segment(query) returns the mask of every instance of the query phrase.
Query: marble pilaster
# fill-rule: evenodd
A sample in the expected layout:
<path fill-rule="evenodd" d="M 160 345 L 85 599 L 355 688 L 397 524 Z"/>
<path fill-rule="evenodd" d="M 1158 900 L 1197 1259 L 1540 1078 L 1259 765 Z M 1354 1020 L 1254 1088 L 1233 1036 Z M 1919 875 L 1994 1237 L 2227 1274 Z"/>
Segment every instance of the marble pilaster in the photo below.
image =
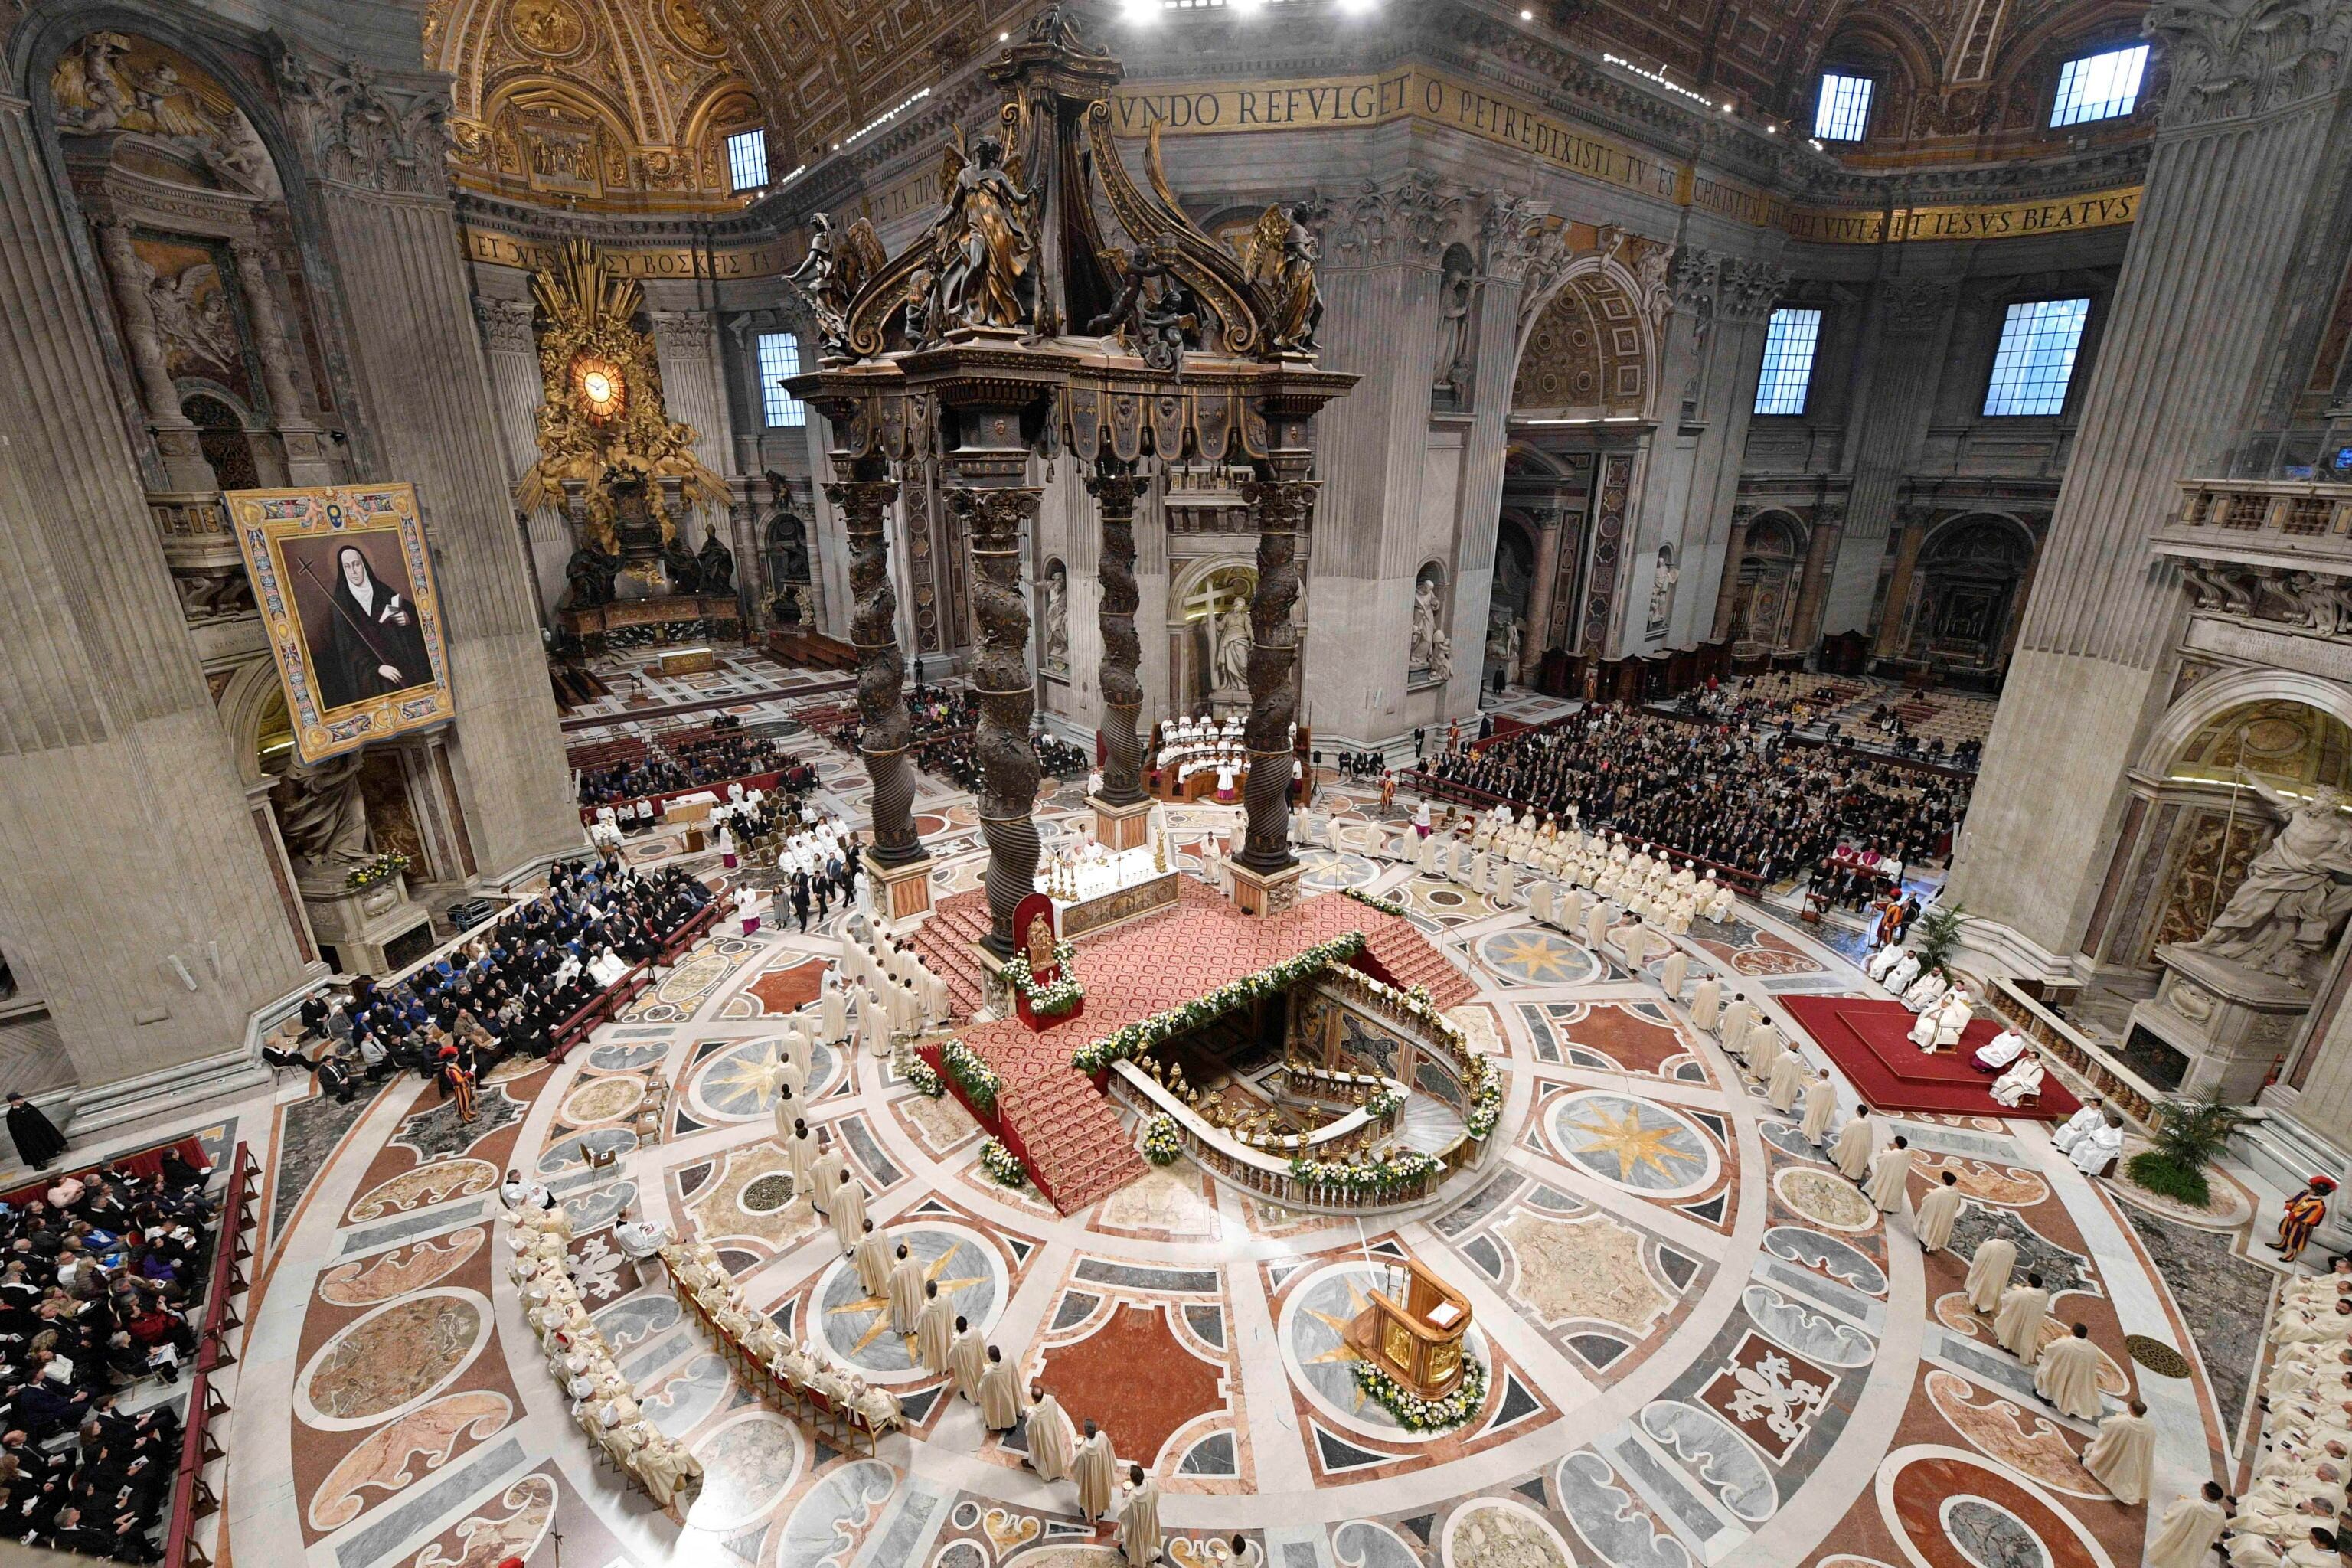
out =
<path fill-rule="evenodd" d="M 2330 152 L 2348 100 L 2341 50 L 2276 50 L 2259 0 L 2221 0 L 2150 13 L 2173 66 L 2135 228 L 2083 403 L 2081 420 L 1969 817 L 1958 844 L 1950 889 L 1977 914 L 2043 952 L 2068 953 L 2081 938 L 2126 794 L 2125 773 L 2166 697 L 2164 668 L 2186 613 L 2174 570 L 2150 562 L 2146 536 L 2174 507 L 2181 476 L 2226 470 L 2273 335 L 2249 324 L 2247 302 L 2282 299 L 2315 210 L 2333 211 L 2340 191 Z M 2342 33 L 2352 22 L 2352 3 L 2319 0 L 2302 19 Z"/>
<path fill-rule="evenodd" d="M 312 973 L 272 889 L 272 874 L 159 546 L 130 432 L 113 401 L 100 302 L 23 100 L 0 97 L 0 931 L 21 984 L 47 1001 L 82 1090 L 217 1058 L 242 1037 L 248 1016 Z"/>
<path fill-rule="evenodd" d="M 268 256 L 258 238 L 242 236 L 231 239 L 230 245 L 241 290 L 246 299 L 273 421 L 283 451 L 289 482 L 296 487 L 332 482 L 320 432 L 308 418 L 296 384 L 278 295 L 268 274 Z"/>

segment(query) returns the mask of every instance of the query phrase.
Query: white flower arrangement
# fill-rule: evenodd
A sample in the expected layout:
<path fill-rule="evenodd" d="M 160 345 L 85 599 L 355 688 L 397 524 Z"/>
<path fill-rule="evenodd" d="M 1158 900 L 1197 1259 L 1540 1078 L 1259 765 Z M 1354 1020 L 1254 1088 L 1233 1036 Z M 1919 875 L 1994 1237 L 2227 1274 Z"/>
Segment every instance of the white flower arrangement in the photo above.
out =
<path fill-rule="evenodd" d="M 1460 1426 L 1475 1415 L 1483 1404 L 1488 1384 L 1486 1366 L 1465 1351 L 1463 1378 L 1452 1393 L 1438 1399 L 1425 1399 L 1402 1386 L 1375 1364 L 1359 1358 L 1352 1364 L 1352 1372 L 1359 1388 L 1390 1412 L 1408 1430 L 1418 1432 L 1444 1431 Z"/>
<path fill-rule="evenodd" d="M 1432 1153 L 1403 1148 L 1374 1159 L 1346 1162 L 1319 1161 L 1294 1155 L 1289 1167 L 1293 1179 L 1310 1185 L 1337 1188 L 1355 1194 L 1379 1196 L 1395 1193 L 1443 1173 L 1444 1163 Z"/>
<path fill-rule="evenodd" d="M 1234 981 L 1204 996 L 1131 1024 L 1110 1035 L 1090 1041 L 1073 1053 L 1072 1065 L 1089 1075 L 1102 1071 L 1115 1062 L 1134 1057 L 1170 1038 L 1196 1029 L 1227 1012 L 1264 996 L 1278 992 L 1327 967 L 1346 963 L 1362 951 L 1367 942 L 1361 931 L 1349 931 L 1265 969 Z"/>
<path fill-rule="evenodd" d="M 1008 1188 L 1019 1188 L 1027 1184 L 1027 1173 L 1022 1162 L 994 1136 L 983 1138 L 979 1153 L 979 1163 L 991 1179 Z"/>
<path fill-rule="evenodd" d="M 940 1076 L 929 1065 L 919 1058 L 915 1058 L 909 1065 L 906 1075 L 907 1080 L 916 1092 L 927 1099 L 937 1100 L 943 1096 L 945 1086 Z"/>
<path fill-rule="evenodd" d="M 1164 1166 L 1174 1163 L 1183 1152 L 1176 1121 L 1168 1113 L 1160 1113 L 1148 1118 L 1143 1124 L 1140 1147 L 1144 1158 L 1154 1166 Z"/>
<path fill-rule="evenodd" d="M 1405 918 L 1409 914 L 1406 907 L 1399 902 L 1372 895 L 1353 888 L 1340 889 L 1345 895 L 1383 913 L 1399 918 Z"/>
<path fill-rule="evenodd" d="M 1402 1089 L 1395 1088 L 1383 1088 L 1368 1097 L 1360 1107 L 1370 1120 L 1380 1121 L 1394 1115 L 1402 1110 L 1407 1097 Z"/>
<path fill-rule="evenodd" d="M 940 1066 L 948 1077 L 953 1079 L 976 1111 L 987 1116 L 993 1116 L 1001 1082 L 994 1071 L 957 1037 L 950 1037 L 940 1046 Z"/>
<path fill-rule="evenodd" d="M 1076 973 L 1074 942 L 1057 939 L 1055 944 L 1054 958 L 1058 978 L 1042 986 L 1036 983 L 1025 951 L 1016 951 L 1002 968 L 1003 979 L 1027 1001 L 1032 1013 L 1041 1017 L 1056 1016 L 1073 1010 L 1084 997 L 1085 990 Z"/>

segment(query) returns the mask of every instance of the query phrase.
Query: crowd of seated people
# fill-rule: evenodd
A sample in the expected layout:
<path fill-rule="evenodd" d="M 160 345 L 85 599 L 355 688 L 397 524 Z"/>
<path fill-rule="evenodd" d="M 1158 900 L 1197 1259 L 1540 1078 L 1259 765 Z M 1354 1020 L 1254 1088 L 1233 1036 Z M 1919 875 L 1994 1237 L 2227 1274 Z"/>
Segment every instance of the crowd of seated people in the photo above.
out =
<path fill-rule="evenodd" d="M 115 1409 L 118 1393 L 151 1374 L 171 1382 L 199 1348 L 192 1314 L 208 1265 L 213 1215 L 204 1187 L 209 1173 L 170 1149 L 156 1173 L 142 1177 L 124 1168 L 58 1176 L 40 1197 L 0 1206 L 6 1262 L 0 1266 L 0 1487 L 8 1539 L 125 1563 L 153 1563 L 163 1555 L 154 1534 L 167 1513 L 182 1442 L 178 1416 L 167 1405 L 131 1416 Z"/>
<path fill-rule="evenodd" d="M 507 910 L 457 948 L 404 979 L 381 986 L 363 974 L 343 994 L 315 993 L 300 1005 L 301 1043 L 325 1042 L 315 1063 L 321 1091 L 347 1100 L 362 1081 L 374 1082 L 404 1069 L 441 1079 L 454 1091 L 460 1073 L 469 1085 L 510 1053 L 546 1054 L 556 1047 L 558 1028 L 635 965 L 657 955 L 676 932 L 711 900 L 708 888 L 676 866 L 646 872 L 609 857 L 557 864 L 546 890 Z M 274 1066 L 313 1067 L 299 1052 L 269 1047 L 264 1053 Z"/>
<path fill-rule="evenodd" d="M 1784 680 L 1766 685 L 1751 675 L 1727 683 L 1711 680 L 1683 694 L 1677 703 L 1678 711 L 1720 722 L 1777 728 L 1789 734 L 1821 722 L 1826 737 L 1832 742 L 1843 739 L 1934 763 L 1974 770 L 1980 761 L 1982 741 L 1969 738 L 1948 746 L 1941 738 L 1918 739 L 1893 705 L 1880 702 L 1864 721 L 1850 728 L 1843 721 L 1829 718 L 1836 705 L 1826 698 L 1852 695 L 1834 687 L 1799 689 Z"/>
<path fill-rule="evenodd" d="M 1853 734 L 1864 743 L 1883 747 L 1901 755 L 1974 771 L 1981 761 L 1982 740 L 1976 738 L 1964 739 L 1948 747 L 1941 737 L 1923 741 L 1914 735 L 1908 723 L 1889 704 L 1877 705 Z M 1834 741 L 1845 732 L 1843 725 L 1834 721 L 1826 727 L 1828 735 Z"/>
<path fill-rule="evenodd" d="M 1084 752 L 1045 732 L 1033 736 L 1033 747 L 1043 773 L 1058 779 L 1086 774 L 1089 770 L 1089 760 Z"/>
<path fill-rule="evenodd" d="M 599 805 L 652 795 L 693 790 L 725 781 L 770 773 L 783 773 L 782 787 L 807 788 L 814 776 L 800 758 L 772 740 L 722 732 L 669 745 L 660 752 L 650 751 L 639 757 L 585 769 L 579 773 L 578 798 L 582 805 Z"/>
<path fill-rule="evenodd" d="M 1968 803 L 1961 781 L 1879 762 L 1845 748 L 1801 745 L 1745 720 L 1705 724 L 1599 705 L 1582 710 L 1553 730 L 1520 731 L 1472 751 L 1452 752 L 1425 765 L 1433 776 L 1570 821 L 1572 811 L 1584 826 L 1608 828 L 1773 882 L 1810 866 L 1843 841 L 1870 844 L 1910 864 L 1946 854 Z"/>

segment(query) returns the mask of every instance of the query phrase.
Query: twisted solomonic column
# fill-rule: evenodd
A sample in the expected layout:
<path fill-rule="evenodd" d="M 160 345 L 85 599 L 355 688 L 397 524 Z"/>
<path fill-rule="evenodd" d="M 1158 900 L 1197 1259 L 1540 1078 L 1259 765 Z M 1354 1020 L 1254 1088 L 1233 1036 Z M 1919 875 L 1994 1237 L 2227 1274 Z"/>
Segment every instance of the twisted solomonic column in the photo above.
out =
<path fill-rule="evenodd" d="M 1099 799 L 1109 805 L 1130 805 L 1143 799 L 1139 725 L 1143 696 L 1139 672 L 1140 647 L 1133 618 L 1140 600 L 1135 579 L 1134 508 L 1140 487 L 1133 464 L 1105 456 L 1085 484 L 1097 502 L 1101 519 L 1101 541 L 1097 572 L 1099 593 L 1098 627 L 1102 644 L 1100 679 L 1104 705 L 1103 733 L 1105 763 Z"/>
<path fill-rule="evenodd" d="M 1292 776 L 1297 643 L 1293 614 L 1301 588 L 1296 552 L 1297 535 L 1308 526 L 1318 484 L 1303 480 L 1255 480 L 1243 487 L 1258 535 L 1257 584 L 1251 605 L 1252 646 L 1247 670 L 1251 706 L 1244 734 L 1251 766 L 1244 793 L 1247 822 L 1245 848 L 1235 859 L 1253 871 L 1266 874 L 1285 869 L 1295 862 L 1287 843 L 1288 790 Z"/>
<path fill-rule="evenodd" d="M 871 783 L 872 855 L 877 863 L 893 866 L 911 863 L 923 858 L 911 813 L 914 787 L 906 755 L 912 729 L 902 694 L 904 662 L 895 637 L 896 600 L 889 578 L 884 515 L 899 492 L 896 482 L 880 479 L 862 479 L 826 485 L 826 495 L 844 519 L 848 549 L 848 575 L 854 600 L 850 638 L 857 653 L 857 696 L 862 726 L 860 748 Z"/>
<path fill-rule="evenodd" d="M 981 710 L 973 746 L 982 782 L 977 799 L 982 829 L 991 855 L 984 881 L 992 925 L 984 945 L 1002 957 L 1014 950 L 1013 915 L 1021 900 L 1032 892 L 1041 842 L 1032 816 L 1041 771 L 1029 737 L 1035 696 L 1027 655 L 1032 619 L 1021 580 L 1022 525 L 1034 516 L 1043 491 L 1026 488 L 980 489 L 952 486 L 946 490 L 947 507 L 970 536 L 974 563 L 972 602 L 981 641 L 971 677 Z"/>

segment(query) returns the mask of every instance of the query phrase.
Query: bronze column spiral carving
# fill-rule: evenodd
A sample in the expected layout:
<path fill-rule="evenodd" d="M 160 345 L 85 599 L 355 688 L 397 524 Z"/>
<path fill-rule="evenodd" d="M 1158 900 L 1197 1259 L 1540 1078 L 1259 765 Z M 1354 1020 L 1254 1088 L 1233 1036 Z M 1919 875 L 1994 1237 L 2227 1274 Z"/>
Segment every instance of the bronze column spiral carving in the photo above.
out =
<path fill-rule="evenodd" d="M 863 477 L 826 485 L 826 494 L 844 519 L 848 549 L 848 577 L 854 599 L 851 638 L 857 654 L 857 693 L 862 729 L 860 746 L 872 787 L 873 858 L 883 865 L 902 865 L 923 858 L 910 810 L 915 792 L 906 756 L 912 729 L 902 694 L 903 660 L 895 634 L 896 600 L 889 579 L 884 513 L 898 494 L 898 485 L 886 479 Z"/>
<path fill-rule="evenodd" d="M 1139 675 L 1140 647 L 1133 618 L 1140 600 L 1135 579 L 1134 509 L 1140 486 L 1132 462 L 1124 462 L 1106 454 L 1085 482 L 1101 511 L 1101 538 L 1097 574 L 1100 594 L 1097 625 L 1102 643 L 1100 679 L 1104 705 L 1103 732 L 1105 762 L 1099 799 L 1111 805 L 1129 805 L 1142 800 L 1139 727 L 1143 694 Z"/>
<path fill-rule="evenodd" d="M 1254 480 L 1243 487 L 1258 533 L 1257 584 L 1251 605 L 1252 646 L 1247 670 L 1251 704 L 1244 734 L 1251 766 L 1244 790 L 1247 841 L 1236 861 L 1261 875 L 1279 871 L 1295 863 L 1287 843 L 1288 795 L 1293 763 L 1292 727 L 1296 707 L 1293 679 L 1297 650 L 1293 614 L 1301 588 L 1296 555 L 1297 534 L 1307 528 L 1318 486 L 1311 480 Z"/>
<path fill-rule="evenodd" d="M 974 564 L 972 603 L 982 644 L 973 667 L 972 684 L 981 710 L 973 747 L 982 780 L 977 799 L 982 834 L 990 851 L 985 884 L 992 926 L 983 944 L 1001 957 L 1014 949 L 1013 916 L 1020 901 L 1033 891 L 1040 842 L 1032 816 L 1041 771 L 1029 736 L 1035 694 L 1026 653 L 1032 621 L 1022 582 L 1022 529 L 1036 511 L 1042 491 L 1025 488 L 982 489 L 954 486 L 946 490 L 947 506 L 970 535 Z"/>

